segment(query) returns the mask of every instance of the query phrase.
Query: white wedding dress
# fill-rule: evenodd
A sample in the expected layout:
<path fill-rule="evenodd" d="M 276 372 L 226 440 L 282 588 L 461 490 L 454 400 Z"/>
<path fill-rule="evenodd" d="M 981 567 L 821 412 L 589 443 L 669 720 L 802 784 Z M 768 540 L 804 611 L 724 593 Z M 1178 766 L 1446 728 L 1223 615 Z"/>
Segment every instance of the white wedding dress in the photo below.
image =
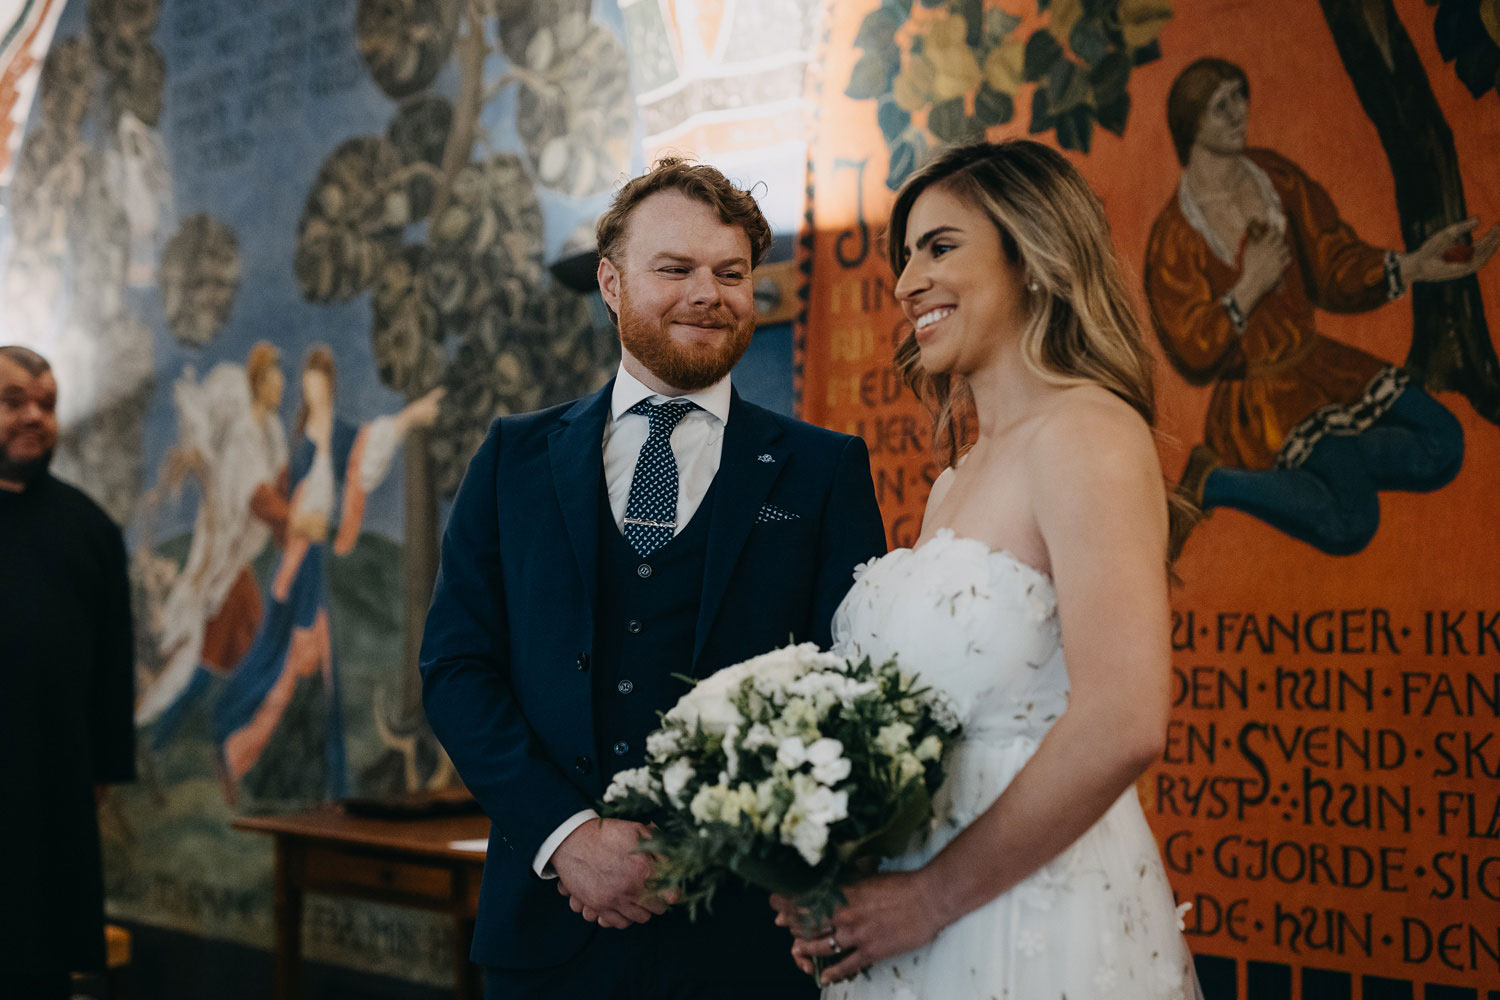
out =
<path fill-rule="evenodd" d="M 965 729 L 948 760 L 948 778 L 936 797 L 934 822 L 908 853 L 881 866 L 886 870 L 913 870 L 926 862 L 991 804 L 1024 765 L 1068 703 L 1069 680 L 1062 653 L 1053 587 L 1047 575 L 981 543 L 943 530 L 917 550 L 899 549 L 856 569 L 854 585 L 836 612 L 833 627 L 835 652 L 882 661 L 895 656 L 903 668 L 951 696 Z M 1088 831 L 1047 865 L 1004 894 L 946 928 L 926 948 L 877 963 L 854 980 L 825 988 L 823 1000 L 1188 1000 L 1201 996 L 1156 844 L 1132 787 Z"/>

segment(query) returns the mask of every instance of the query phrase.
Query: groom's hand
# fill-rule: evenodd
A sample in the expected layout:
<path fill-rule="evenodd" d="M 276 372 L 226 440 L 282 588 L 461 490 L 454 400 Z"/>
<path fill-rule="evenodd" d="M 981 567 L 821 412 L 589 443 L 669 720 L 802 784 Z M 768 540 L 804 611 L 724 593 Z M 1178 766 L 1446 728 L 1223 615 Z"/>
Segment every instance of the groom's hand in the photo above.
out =
<path fill-rule="evenodd" d="M 552 856 L 552 867 L 558 873 L 558 892 L 568 897 L 572 909 L 586 919 L 605 927 L 620 929 L 634 923 L 645 923 L 653 916 L 666 912 L 666 903 L 645 888 L 652 866 L 646 856 L 637 852 L 641 841 L 649 836 L 650 830 L 642 824 L 622 820 L 604 819 L 584 822 L 561 843 Z"/>

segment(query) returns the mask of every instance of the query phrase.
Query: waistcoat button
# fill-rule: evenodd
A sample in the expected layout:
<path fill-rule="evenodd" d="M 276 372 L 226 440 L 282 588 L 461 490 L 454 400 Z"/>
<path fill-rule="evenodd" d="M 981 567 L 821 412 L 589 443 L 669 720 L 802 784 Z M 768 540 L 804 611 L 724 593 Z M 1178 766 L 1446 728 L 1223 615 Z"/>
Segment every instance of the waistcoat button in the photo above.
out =
<path fill-rule="evenodd" d="M 617 691 L 623 695 L 627 695 L 631 693 L 634 687 L 633 682 L 629 679 L 621 679 L 617 685 Z"/>
<path fill-rule="evenodd" d="M 638 566 L 637 571 L 639 577 L 643 579 L 649 578 L 652 574 L 652 567 L 648 564 L 643 563 Z"/>

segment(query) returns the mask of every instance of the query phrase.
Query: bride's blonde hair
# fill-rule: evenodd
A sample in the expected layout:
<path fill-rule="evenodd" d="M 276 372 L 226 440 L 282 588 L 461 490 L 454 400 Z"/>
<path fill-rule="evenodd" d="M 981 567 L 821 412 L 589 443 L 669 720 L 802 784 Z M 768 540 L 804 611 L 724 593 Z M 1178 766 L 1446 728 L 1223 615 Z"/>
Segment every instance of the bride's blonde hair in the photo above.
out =
<path fill-rule="evenodd" d="M 1046 145 L 1027 140 L 1011 140 L 998 143 L 979 142 L 946 149 L 912 175 L 897 192 L 886 235 L 889 263 L 898 280 L 907 262 L 906 227 L 911 208 L 922 193 L 933 188 L 946 190 L 984 212 L 999 231 L 1004 252 L 1027 276 L 1031 313 L 1020 340 L 1022 358 L 1032 374 L 1052 385 L 1098 384 L 1122 399 L 1155 428 L 1154 368 L 1110 234 L 1102 203 L 1080 174 L 1064 157 Z M 951 467 L 972 443 L 963 424 L 955 418 L 955 402 L 964 405 L 964 386 L 949 375 L 924 370 L 913 331 L 908 333 L 896 350 L 895 362 L 907 384 L 934 415 L 934 443 Z M 1169 516 L 1174 524 L 1194 515 L 1189 505 L 1168 490 Z"/>

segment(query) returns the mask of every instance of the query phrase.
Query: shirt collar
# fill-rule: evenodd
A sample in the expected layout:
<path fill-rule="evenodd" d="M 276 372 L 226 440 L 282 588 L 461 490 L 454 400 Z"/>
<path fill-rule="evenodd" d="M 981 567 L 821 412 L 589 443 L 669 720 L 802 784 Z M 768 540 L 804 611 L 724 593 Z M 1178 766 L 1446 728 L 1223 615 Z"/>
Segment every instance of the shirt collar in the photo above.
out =
<path fill-rule="evenodd" d="M 634 405 L 644 399 L 659 399 L 680 398 L 694 403 L 727 425 L 732 393 L 730 376 L 726 374 L 721 380 L 702 390 L 677 397 L 668 397 L 654 392 L 629 373 L 622 363 L 618 370 L 611 398 L 611 414 L 613 420 L 618 420 Z"/>

